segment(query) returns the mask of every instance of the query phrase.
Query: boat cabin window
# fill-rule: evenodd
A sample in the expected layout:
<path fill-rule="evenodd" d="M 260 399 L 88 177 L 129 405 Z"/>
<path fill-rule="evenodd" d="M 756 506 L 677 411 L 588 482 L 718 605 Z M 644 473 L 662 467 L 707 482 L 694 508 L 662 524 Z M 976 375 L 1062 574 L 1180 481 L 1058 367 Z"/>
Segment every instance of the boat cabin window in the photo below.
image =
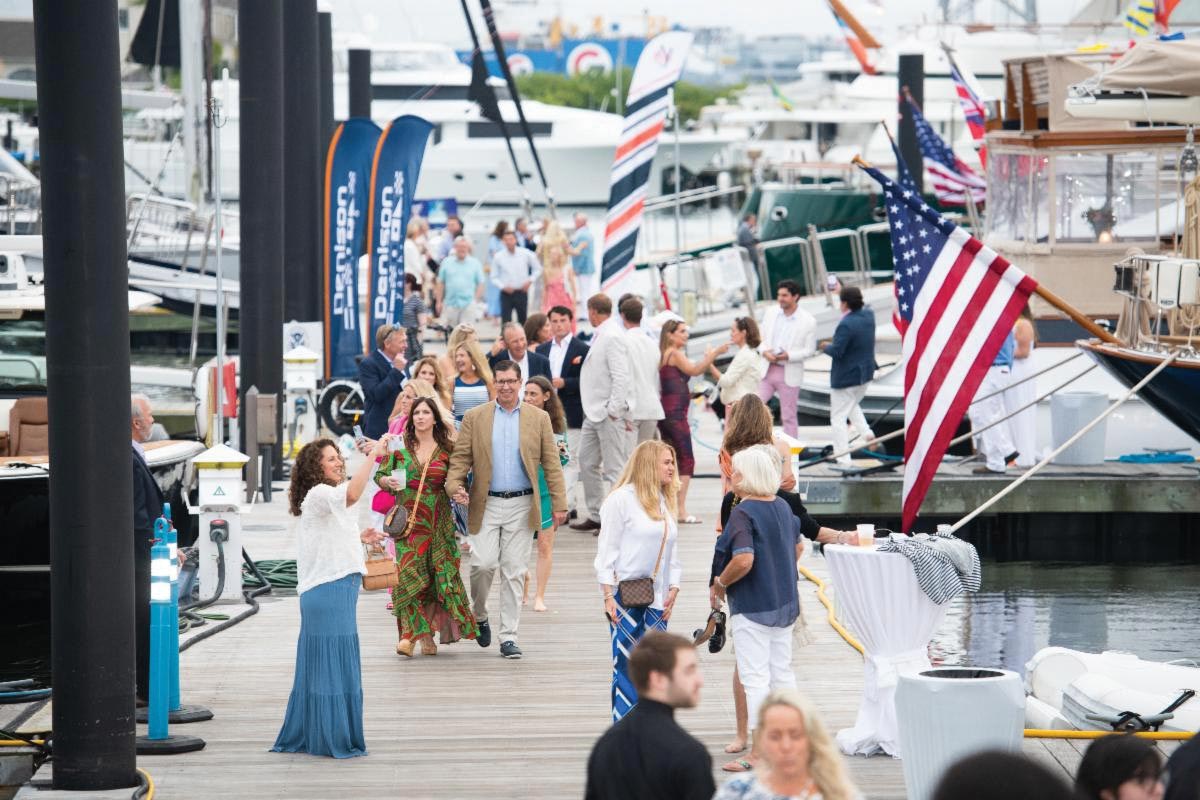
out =
<path fill-rule="evenodd" d="M 988 234 L 1003 240 L 1033 244 L 1083 244 L 1156 241 L 1174 234 L 1176 223 L 1176 181 L 1174 165 L 1178 158 L 1178 149 L 1103 152 L 1099 151 L 1030 150 L 1015 151 L 995 150 L 988 155 Z"/>
<path fill-rule="evenodd" d="M 787 140 L 808 141 L 813 139 L 812 123 L 806 122 L 783 120 L 776 120 L 768 123 L 761 138 L 769 140 Z"/>
<path fill-rule="evenodd" d="M 18 317 L 19 312 L 0 309 L 0 395 L 7 396 L 24 393 L 46 394 L 46 363 L 44 318 L 41 312 L 26 312 Z"/>
<path fill-rule="evenodd" d="M 429 100 L 470 100 L 468 86 L 440 84 L 434 85 L 408 84 L 376 84 L 372 83 L 372 95 L 374 100 L 408 101 Z M 492 85 L 498 100 L 511 100 L 511 95 L 505 85 Z"/>
<path fill-rule="evenodd" d="M 502 138 L 504 134 L 499 124 L 491 121 L 469 121 L 467 128 L 467 138 Z M 528 123 L 532 135 L 536 137 L 551 135 L 553 123 L 532 121 Z M 522 132 L 518 122 L 507 122 L 506 126 L 510 136 L 520 136 Z"/>

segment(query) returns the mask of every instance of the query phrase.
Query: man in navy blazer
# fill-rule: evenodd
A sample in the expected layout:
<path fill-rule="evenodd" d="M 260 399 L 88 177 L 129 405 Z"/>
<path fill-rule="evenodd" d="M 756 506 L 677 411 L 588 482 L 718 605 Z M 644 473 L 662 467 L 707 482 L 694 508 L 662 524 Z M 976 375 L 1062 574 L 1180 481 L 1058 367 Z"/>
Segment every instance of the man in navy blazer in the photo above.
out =
<path fill-rule="evenodd" d="M 538 346 L 537 352 L 549 360 L 551 381 L 563 406 L 568 428 L 568 447 L 570 459 L 564 470 L 569 509 L 572 514 L 576 511 L 575 488 L 580 476 L 579 462 L 581 434 L 584 417 L 580 391 L 580 376 L 583 363 L 589 353 L 589 346 L 573 335 L 574 311 L 566 306 L 553 306 L 548 313 L 553 339 Z"/>
<path fill-rule="evenodd" d="M 849 448 L 848 421 L 865 442 L 875 437 L 859 405 L 876 370 L 875 351 L 875 316 L 864 307 L 863 297 L 859 287 L 844 287 L 839 294 L 843 316 L 836 329 L 833 340 L 822 349 L 832 360 L 831 377 L 830 414 L 834 452 L 841 453 Z M 850 454 L 838 456 L 837 462 L 848 466 L 851 462 Z"/>
<path fill-rule="evenodd" d="M 135 569 L 135 610 L 136 694 L 140 703 L 149 700 L 151 550 L 154 524 L 162 513 L 164 497 L 145 459 L 143 443 L 149 440 L 154 421 L 149 399 L 143 395 L 135 394 L 131 396 L 131 427 L 132 437 L 134 563 Z"/>
<path fill-rule="evenodd" d="M 360 362 L 358 380 L 364 394 L 365 409 L 361 424 L 362 430 L 367 437 L 377 439 L 386 432 L 389 416 L 403 385 L 409 378 L 405 353 L 407 345 L 407 333 L 402 327 L 386 324 L 379 326 L 374 335 L 378 348 Z"/>
<path fill-rule="evenodd" d="M 523 382 L 534 376 L 544 376 L 548 381 L 552 379 L 549 359 L 529 349 L 523 325 L 511 321 L 504 324 L 501 333 L 506 348 L 489 357 L 489 365 L 493 367 L 501 361 L 510 360 L 520 366 Z M 520 389 L 520 396 L 523 400 L 524 390 L 524 383 Z"/>

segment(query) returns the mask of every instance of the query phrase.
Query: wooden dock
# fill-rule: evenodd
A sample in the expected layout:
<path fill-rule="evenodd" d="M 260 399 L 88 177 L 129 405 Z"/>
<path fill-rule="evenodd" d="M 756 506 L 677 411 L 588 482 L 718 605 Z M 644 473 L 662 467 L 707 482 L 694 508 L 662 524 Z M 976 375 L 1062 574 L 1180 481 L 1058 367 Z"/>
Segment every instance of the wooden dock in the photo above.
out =
<path fill-rule="evenodd" d="M 362 593 L 358 613 L 365 699 L 365 730 L 370 756 L 342 761 L 268 752 L 282 720 L 292 680 L 300 608 L 296 596 L 266 595 L 259 614 L 187 650 L 182 657 L 183 702 L 207 706 L 216 714 L 212 721 L 172 729 L 207 740 L 204 751 L 180 756 L 141 758 L 139 764 L 153 776 L 159 798 L 319 798 L 342 797 L 467 798 L 577 798 L 583 795 L 586 761 L 592 745 L 609 725 L 610 655 L 608 633 L 592 568 L 596 539 L 564 528 L 556 539 L 555 568 L 547 598 L 550 613 L 523 613 L 520 640 L 525 659 L 512 662 L 499 657 L 497 642 L 485 650 L 470 641 L 442 648 L 437 656 L 403 659 L 394 653 L 396 630 L 383 593 Z M 813 583 L 801 583 L 802 608 L 814 641 L 794 653 L 798 685 L 813 698 L 831 732 L 853 724 L 862 684 L 862 658 L 828 626 Z M 696 479 L 687 506 L 706 523 L 683 528 L 680 545 L 685 578 L 670 628 L 687 636 L 707 617 L 707 581 L 720 488 L 715 478 Z M 733 659 L 729 647 L 717 656 L 701 651 L 705 683 L 699 708 L 678 713 L 679 722 L 708 746 L 718 784 L 726 777 L 718 768 L 729 758 L 722 750 L 735 731 L 730 687 Z M 256 560 L 295 555 L 283 492 L 271 504 L 258 506 L 246 522 L 246 548 Z M 905 797 L 901 762 L 888 757 L 848 758 L 851 775 L 865 797 L 886 800 Z M 1025 751 L 1067 777 L 1073 774 L 1086 743 L 1026 740 Z M 715 473 L 715 453 L 697 445 L 698 474 Z M 48 707 L 23 726 L 27 731 L 51 727 Z M 706 415 L 698 439 L 719 441 L 714 421 Z M 823 559 L 807 557 L 804 563 L 823 579 L 828 574 Z M 20 797 L 47 797 L 58 793 L 27 790 Z"/>

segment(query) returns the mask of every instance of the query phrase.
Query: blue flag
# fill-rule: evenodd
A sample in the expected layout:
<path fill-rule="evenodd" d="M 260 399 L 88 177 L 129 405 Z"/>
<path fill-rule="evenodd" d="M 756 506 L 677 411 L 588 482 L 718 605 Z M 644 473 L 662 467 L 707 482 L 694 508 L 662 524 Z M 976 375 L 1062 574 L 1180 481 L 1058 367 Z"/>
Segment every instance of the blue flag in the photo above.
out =
<path fill-rule="evenodd" d="M 393 120 L 383 132 L 378 141 L 371 170 L 369 220 L 367 232 L 369 317 L 368 332 L 374 331 L 379 325 L 400 323 L 405 292 L 404 243 L 425 146 L 434 125 L 423 119 L 409 114 Z"/>
<path fill-rule="evenodd" d="M 325 378 L 353 376 L 357 374 L 356 356 L 363 352 L 362 320 L 358 291 L 358 259 L 363 253 L 372 156 L 381 132 L 380 128 L 368 119 L 352 118 L 337 127 L 330 143 L 326 161 L 324 192 L 324 260 Z"/>

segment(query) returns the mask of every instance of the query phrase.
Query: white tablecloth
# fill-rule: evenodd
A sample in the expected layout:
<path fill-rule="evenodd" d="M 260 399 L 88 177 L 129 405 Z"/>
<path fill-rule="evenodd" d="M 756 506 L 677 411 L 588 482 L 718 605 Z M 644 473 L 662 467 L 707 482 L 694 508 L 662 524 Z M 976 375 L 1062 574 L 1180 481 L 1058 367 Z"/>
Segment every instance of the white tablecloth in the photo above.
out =
<path fill-rule="evenodd" d="M 836 738 L 842 753 L 868 755 L 881 751 L 900 758 L 899 740 L 894 698 L 898 675 L 930 668 L 928 645 L 944 614 L 945 607 L 934 604 L 919 588 L 910 561 L 902 555 L 846 545 L 827 545 L 824 550 L 832 578 L 838 619 L 858 638 L 866 651 L 863 695 L 854 727 L 839 731 Z"/>

